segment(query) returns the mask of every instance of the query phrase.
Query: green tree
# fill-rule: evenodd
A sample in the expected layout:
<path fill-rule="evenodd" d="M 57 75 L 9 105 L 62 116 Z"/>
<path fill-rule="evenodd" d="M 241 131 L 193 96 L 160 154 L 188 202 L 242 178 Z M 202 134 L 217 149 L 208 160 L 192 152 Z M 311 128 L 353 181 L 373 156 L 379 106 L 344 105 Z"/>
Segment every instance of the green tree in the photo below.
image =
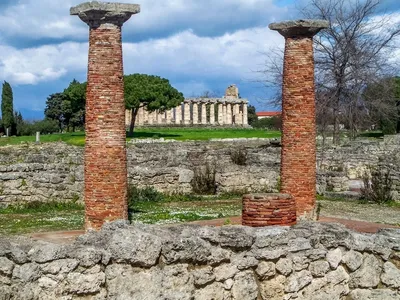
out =
<path fill-rule="evenodd" d="M 130 137 L 133 133 L 137 114 L 140 107 L 145 107 L 149 112 L 157 110 L 164 111 L 177 106 L 184 100 L 183 94 L 169 84 L 169 80 L 157 76 L 142 74 L 133 74 L 131 75 L 124 76 L 124 89 L 125 105 L 126 109 L 131 110 L 132 117 L 129 132 Z"/>
<path fill-rule="evenodd" d="M 46 103 L 46 107 L 44 113 L 46 118 L 48 119 L 57 121 L 58 123 L 59 130 L 62 131 L 65 124 L 64 122 L 65 118 L 63 108 L 63 101 L 64 101 L 66 97 L 63 93 L 54 93 L 56 94 L 52 94 L 47 98 Z"/>
<path fill-rule="evenodd" d="M 63 94 L 65 98 L 63 101 L 61 106 L 64 114 L 64 119 L 68 130 L 71 126 L 74 132 L 76 127 L 83 127 L 85 122 L 84 116 L 85 116 L 86 89 L 86 83 L 80 83 L 74 79 L 64 91 Z"/>
<path fill-rule="evenodd" d="M 248 124 L 252 126 L 257 122 L 258 118 L 256 114 L 256 108 L 254 106 L 250 105 L 248 107 Z"/>
<path fill-rule="evenodd" d="M 21 113 L 20 112 L 16 112 L 14 113 L 15 129 L 14 133 L 15 132 L 17 136 L 20 136 L 21 134 L 22 129 L 24 125 L 24 121 Z"/>
<path fill-rule="evenodd" d="M 377 124 L 384 134 L 393 134 L 400 131 L 400 77 L 387 77 L 389 78 L 379 79 L 375 82 L 368 85 L 363 92 L 363 98 L 369 113 L 368 115 L 370 124 Z"/>
<path fill-rule="evenodd" d="M 14 121 L 13 100 L 13 94 L 11 86 L 6 80 L 3 84 L 2 91 L 2 99 L 1 106 L 2 116 L 2 120 L 5 132 L 7 128 L 12 128 L 14 125 Z"/>

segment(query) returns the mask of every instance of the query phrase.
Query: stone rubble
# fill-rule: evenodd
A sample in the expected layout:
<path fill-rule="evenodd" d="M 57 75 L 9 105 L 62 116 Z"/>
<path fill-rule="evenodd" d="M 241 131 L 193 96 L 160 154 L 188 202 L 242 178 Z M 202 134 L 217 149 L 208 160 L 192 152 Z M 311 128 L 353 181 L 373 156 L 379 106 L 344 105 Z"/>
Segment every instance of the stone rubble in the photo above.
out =
<path fill-rule="evenodd" d="M 91 232 L 77 238 L 74 244 L 68 245 L 51 244 L 18 237 L 0 237 L 0 300 L 19 299 L 147 299 L 153 300 L 170 299 L 233 299 L 237 300 L 282 299 L 348 299 L 357 300 L 400 299 L 400 230 L 386 229 L 374 234 L 364 234 L 353 232 L 338 224 L 304 222 L 292 227 L 279 227 L 251 228 L 239 226 L 205 227 L 190 225 L 166 226 L 130 225 L 122 221 L 105 224 L 100 232 Z M 376 251 L 377 240 L 386 251 Z"/>

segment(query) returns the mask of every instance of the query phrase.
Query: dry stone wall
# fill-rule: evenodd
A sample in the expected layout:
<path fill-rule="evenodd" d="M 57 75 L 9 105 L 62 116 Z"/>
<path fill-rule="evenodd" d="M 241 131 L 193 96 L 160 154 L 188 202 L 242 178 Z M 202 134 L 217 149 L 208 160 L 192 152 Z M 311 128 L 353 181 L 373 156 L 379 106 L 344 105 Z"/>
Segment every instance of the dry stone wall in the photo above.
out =
<path fill-rule="evenodd" d="M 161 191 L 188 193 L 192 191 L 191 183 L 196 173 L 203 172 L 207 165 L 216 171 L 216 187 L 218 192 L 230 191 L 253 192 L 277 191 L 280 165 L 280 145 L 278 141 L 265 139 L 237 139 L 235 140 L 221 140 L 198 142 L 163 142 L 145 141 L 130 143 L 127 148 L 128 162 L 128 176 L 129 182 L 139 187 L 152 186 Z M 0 203 L 6 204 L 18 201 L 76 200 L 82 198 L 83 186 L 83 148 L 67 145 L 63 143 L 37 144 L 0 147 Z M 359 178 L 369 165 L 385 164 L 391 168 L 398 199 L 400 190 L 400 136 L 394 136 L 378 142 L 374 141 L 353 143 L 347 146 L 319 150 L 317 164 L 319 169 L 317 190 L 322 193 L 326 191 L 345 191 L 349 189 L 349 180 Z M 245 165 L 241 164 L 244 156 Z"/>
<path fill-rule="evenodd" d="M 19 299 L 150 299 L 155 300 L 168 299 L 172 300 L 199 299 L 229 300 L 292 299 L 318 299 L 389 300 L 400 299 L 400 230 L 386 229 L 376 234 L 362 234 L 350 231 L 341 225 L 317 223 L 302 223 L 293 227 L 276 227 L 254 228 L 238 226 L 209 227 L 191 226 L 174 226 L 164 227 L 144 225 L 132 225 L 120 221 L 106 224 L 100 232 L 92 232 L 80 237 L 72 245 L 58 245 L 21 238 L 0 238 L 0 300 Z"/>

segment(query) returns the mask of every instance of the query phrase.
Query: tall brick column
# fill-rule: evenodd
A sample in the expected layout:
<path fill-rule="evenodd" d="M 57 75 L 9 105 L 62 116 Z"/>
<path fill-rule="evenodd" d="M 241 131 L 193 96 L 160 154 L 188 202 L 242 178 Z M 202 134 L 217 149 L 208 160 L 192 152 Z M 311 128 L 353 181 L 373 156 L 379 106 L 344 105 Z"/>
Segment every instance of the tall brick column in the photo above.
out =
<path fill-rule="evenodd" d="M 84 161 L 85 187 L 85 224 L 86 230 L 95 229 L 100 229 L 103 223 L 119 219 L 127 219 L 127 181 L 126 134 L 124 120 L 125 111 L 124 100 L 123 71 L 121 29 L 122 25 L 133 15 L 140 11 L 139 5 L 134 4 L 102 3 L 93 1 L 81 4 L 70 9 L 71 15 L 78 15 L 82 21 L 88 24 L 90 28 L 89 41 L 89 51 L 85 125 L 86 137 Z"/>
<path fill-rule="evenodd" d="M 277 31 L 285 37 L 284 71 L 283 78 L 282 125 L 281 179 L 281 193 L 290 194 L 295 198 L 298 218 L 315 219 L 316 183 L 316 133 L 315 110 L 314 66 L 313 49 L 313 36 L 322 29 L 328 27 L 329 23 L 323 20 L 297 20 L 270 24 L 269 29 Z"/>

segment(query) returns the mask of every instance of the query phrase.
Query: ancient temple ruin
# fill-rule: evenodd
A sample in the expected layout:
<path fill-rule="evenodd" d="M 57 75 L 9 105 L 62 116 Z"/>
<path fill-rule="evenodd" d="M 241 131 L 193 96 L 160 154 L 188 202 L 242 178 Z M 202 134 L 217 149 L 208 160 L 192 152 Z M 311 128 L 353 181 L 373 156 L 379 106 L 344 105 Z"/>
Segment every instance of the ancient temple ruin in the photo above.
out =
<path fill-rule="evenodd" d="M 186 98 L 183 103 L 172 109 L 165 111 L 156 111 L 150 112 L 144 107 L 140 107 L 136 119 L 135 126 L 184 126 L 197 125 L 201 126 L 205 125 L 214 126 L 239 126 L 248 127 L 248 100 L 239 98 L 239 91 L 236 85 L 232 85 L 227 88 L 225 95 L 221 98 Z M 125 120 L 126 126 L 130 125 L 132 115 L 130 110 L 127 110 Z"/>

